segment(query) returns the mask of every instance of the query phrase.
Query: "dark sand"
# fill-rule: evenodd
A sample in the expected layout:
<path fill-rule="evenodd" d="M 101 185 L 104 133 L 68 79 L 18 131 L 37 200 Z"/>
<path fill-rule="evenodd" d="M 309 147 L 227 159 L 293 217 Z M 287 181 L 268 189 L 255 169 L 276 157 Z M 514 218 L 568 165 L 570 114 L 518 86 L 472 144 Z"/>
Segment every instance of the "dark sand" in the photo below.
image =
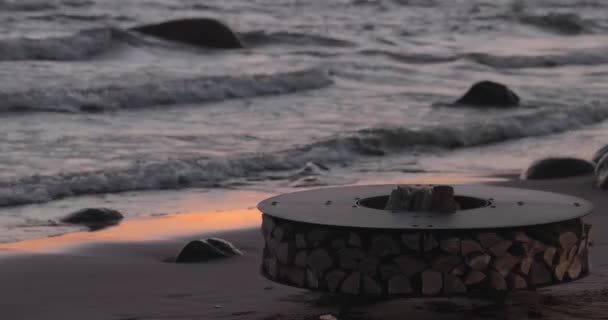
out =
<path fill-rule="evenodd" d="M 593 275 L 577 282 L 542 290 L 537 293 L 515 293 L 502 308 L 483 301 L 460 299 L 397 299 L 379 302 L 349 301 L 339 303 L 330 297 L 275 284 L 261 277 L 258 273 L 263 240 L 257 228 L 227 232 L 212 231 L 211 234 L 227 239 L 243 250 L 245 256 L 205 263 L 184 265 L 162 262 L 178 252 L 187 239 L 196 239 L 198 235 L 174 237 L 169 240 L 144 240 L 140 237 L 129 237 L 128 234 L 154 232 L 147 224 L 174 229 L 184 226 L 184 233 L 192 233 L 194 217 L 165 217 L 146 222 L 128 221 L 119 226 L 94 233 L 83 233 L 0 246 L 5 255 L 0 261 L 0 319 L 20 320 L 25 319 L 117 319 L 318 319 L 320 315 L 331 313 L 342 319 L 524 319 L 542 317 L 546 319 L 608 319 L 608 271 L 608 235 L 600 231 L 608 227 L 608 192 L 593 188 L 591 176 L 573 179 L 542 181 L 523 181 L 513 180 L 495 184 L 551 191 L 574 195 L 591 200 L 596 205 L 596 212 L 588 220 L 595 225 L 595 245 L 592 249 Z M 259 223 L 259 213 L 251 210 L 233 213 L 232 219 L 246 216 L 247 223 L 232 223 L 225 221 L 226 226 L 250 226 Z M 211 230 L 221 229 L 222 223 L 216 223 Z M 86 245 L 70 246 L 85 241 Z"/>

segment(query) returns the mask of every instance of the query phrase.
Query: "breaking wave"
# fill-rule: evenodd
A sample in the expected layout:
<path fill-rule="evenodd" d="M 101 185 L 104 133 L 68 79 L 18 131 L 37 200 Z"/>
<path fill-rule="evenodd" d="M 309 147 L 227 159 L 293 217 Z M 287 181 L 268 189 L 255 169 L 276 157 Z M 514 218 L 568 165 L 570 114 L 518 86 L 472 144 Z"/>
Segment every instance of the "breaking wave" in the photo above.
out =
<path fill-rule="evenodd" d="M 135 38 L 124 31 L 111 28 L 101 28 L 97 29 L 84 30 L 72 35 L 57 37 L 39 39 L 21 38 L 0 39 L 0 61 L 27 60 L 54 60 L 59 61 L 82 60 L 91 58 L 104 53 L 112 49 L 116 44 L 117 40 L 131 41 Z"/>
<path fill-rule="evenodd" d="M 608 48 L 599 48 L 595 49 L 575 50 L 565 52 L 561 54 L 551 54 L 540 56 L 517 55 L 503 56 L 499 56 L 483 53 L 473 53 L 466 55 L 469 59 L 481 64 L 496 68 L 510 68 L 514 69 L 521 68 L 538 68 L 555 67 L 573 65 L 598 65 L 608 63 Z"/>
<path fill-rule="evenodd" d="M 51 111 L 60 112 L 99 111 L 134 108 L 140 108 L 152 106 L 221 101 L 230 98 L 244 98 L 276 94 L 284 94 L 298 91 L 321 88 L 332 84 L 332 81 L 324 70 L 316 69 L 307 69 L 298 71 L 264 75 L 217 76 L 167 80 L 131 86 L 113 86 L 94 88 L 68 88 L 40 89 L 21 92 L 0 93 L 0 112 L 21 111 Z"/>
<path fill-rule="evenodd" d="M 227 184 L 230 179 L 246 178 L 256 180 L 265 179 L 277 179 L 276 172 L 291 172 L 299 177 L 304 173 L 315 174 L 315 170 L 307 170 L 311 163 L 325 171 L 325 165 L 351 162 L 362 156 L 377 156 L 393 152 L 401 152 L 415 148 L 454 148 L 474 146 L 533 136 L 546 135 L 579 128 L 608 119 L 608 107 L 596 105 L 572 108 L 536 110 L 528 114 L 508 116 L 488 121 L 441 127 L 429 127 L 417 129 L 403 128 L 371 128 L 333 137 L 306 145 L 276 152 L 240 154 L 228 157 L 171 159 L 157 162 L 138 162 L 126 168 L 109 170 L 16 178 L 0 180 L 0 206 L 8 206 L 44 202 L 71 196 L 143 190 L 174 189 L 192 187 L 220 187 Z M 286 179 L 294 175 L 277 176 Z"/>
<path fill-rule="evenodd" d="M 285 32 L 252 31 L 238 34 L 239 37 L 247 47 L 251 47 L 278 44 L 283 44 L 303 46 L 343 47 L 353 47 L 355 44 L 349 41 L 325 36 L 301 33 Z"/>

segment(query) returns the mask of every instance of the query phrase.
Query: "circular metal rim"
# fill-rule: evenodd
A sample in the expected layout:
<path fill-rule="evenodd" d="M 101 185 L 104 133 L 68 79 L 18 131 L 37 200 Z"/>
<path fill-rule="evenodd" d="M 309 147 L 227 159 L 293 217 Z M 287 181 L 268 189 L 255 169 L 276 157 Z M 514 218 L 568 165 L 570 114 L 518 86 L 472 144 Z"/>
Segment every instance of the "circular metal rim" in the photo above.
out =
<path fill-rule="evenodd" d="M 483 185 L 454 185 L 456 195 L 485 199 L 491 202 L 491 206 L 459 211 L 452 214 L 443 214 L 427 212 L 395 212 L 359 206 L 358 201 L 364 198 L 387 195 L 397 186 L 392 184 L 325 188 L 289 193 L 269 198 L 260 202 L 257 207 L 262 212 L 276 218 L 305 223 L 320 225 L 344 227 L 386 229 L 440 230 L 489 229 L 532 226 L 568 220 L 585 216 L 593 212 L 593 205 L 588 200 L 566 195 L 534 190 Z"/>

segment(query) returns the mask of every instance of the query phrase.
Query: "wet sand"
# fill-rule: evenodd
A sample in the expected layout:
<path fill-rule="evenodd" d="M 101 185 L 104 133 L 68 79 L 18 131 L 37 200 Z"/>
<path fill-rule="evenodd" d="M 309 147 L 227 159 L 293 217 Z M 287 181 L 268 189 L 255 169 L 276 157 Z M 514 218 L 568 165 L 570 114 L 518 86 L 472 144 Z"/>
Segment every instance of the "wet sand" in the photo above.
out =
<path fill-rule="evenodd" d="M 256 227 L 260 221 L 260 214 L 255 210 L 234 210 L 217 213 L 188 214 L 127 221 L 116 227 L 92 233 L 85 232 L 0 246 L 3 256 L 0 260 L 0 314 L 3 319 L 277 319 L 317 319 L 324 314 L 335 314 L 340 319 L 401 319 L 406 316 L 412 319 L 522 319 L 543 317 L 549 319 L 592 319 L 605 318 L 608 311 L 608 265 L 608 256 L 602 253 L 608 248 L 608 235 L 599 232 L 608 226 L 608 193 L 594 188 L 590 176 L 570 179 L 539 181 L 520 181 L 515 179 L 493 184 L 551 191 L 578 196 L 593 201 L 597 211 L 587 219 L 595 226 L 595 245 L 591 251 L 593 266 L 592 275 L 577 282 L 541 290 L 536 293 L 521 293 L 512 295 L 504 306 L 498 307 L 486 301 L 462 299 L 397 299 L 386 301 L 338 301 L 331 297 L 272 283 L 258 274 L 263 238 Z M 207 235 L 219 236 L 232 242 L 244 252 L 245 256 L 197 264 L 178 264 L 163 262 L 177 254 L 186 241 Z"/>

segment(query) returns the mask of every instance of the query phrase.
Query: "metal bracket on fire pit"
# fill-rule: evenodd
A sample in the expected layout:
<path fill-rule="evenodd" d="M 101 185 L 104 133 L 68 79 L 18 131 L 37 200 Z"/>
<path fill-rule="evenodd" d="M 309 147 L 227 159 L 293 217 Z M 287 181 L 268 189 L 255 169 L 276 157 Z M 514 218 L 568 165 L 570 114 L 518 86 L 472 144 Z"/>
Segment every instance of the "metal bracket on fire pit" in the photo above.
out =
<path fill-rule="evenodd" d="M 590 226 L 580 219 L 594 210 L 592 204 L 584 199 L 552 193 L 529 190 L 478 185 L 455 186 L 455 199 L 461 209 L 454 213 L 391 211 L 383 209 L 395 185 L 371 185 L 311 190 L 281 195 L 262 201 L 257 207 L 264 213 L 262 229 L 266 241 L 262 270 L 263 275 L 276 282 L 309 289 L 349 294 L 429 296 L 446 295 L 461 295 L 535 288 L 579 279 L 589 274 L 588 253 Z"/>

